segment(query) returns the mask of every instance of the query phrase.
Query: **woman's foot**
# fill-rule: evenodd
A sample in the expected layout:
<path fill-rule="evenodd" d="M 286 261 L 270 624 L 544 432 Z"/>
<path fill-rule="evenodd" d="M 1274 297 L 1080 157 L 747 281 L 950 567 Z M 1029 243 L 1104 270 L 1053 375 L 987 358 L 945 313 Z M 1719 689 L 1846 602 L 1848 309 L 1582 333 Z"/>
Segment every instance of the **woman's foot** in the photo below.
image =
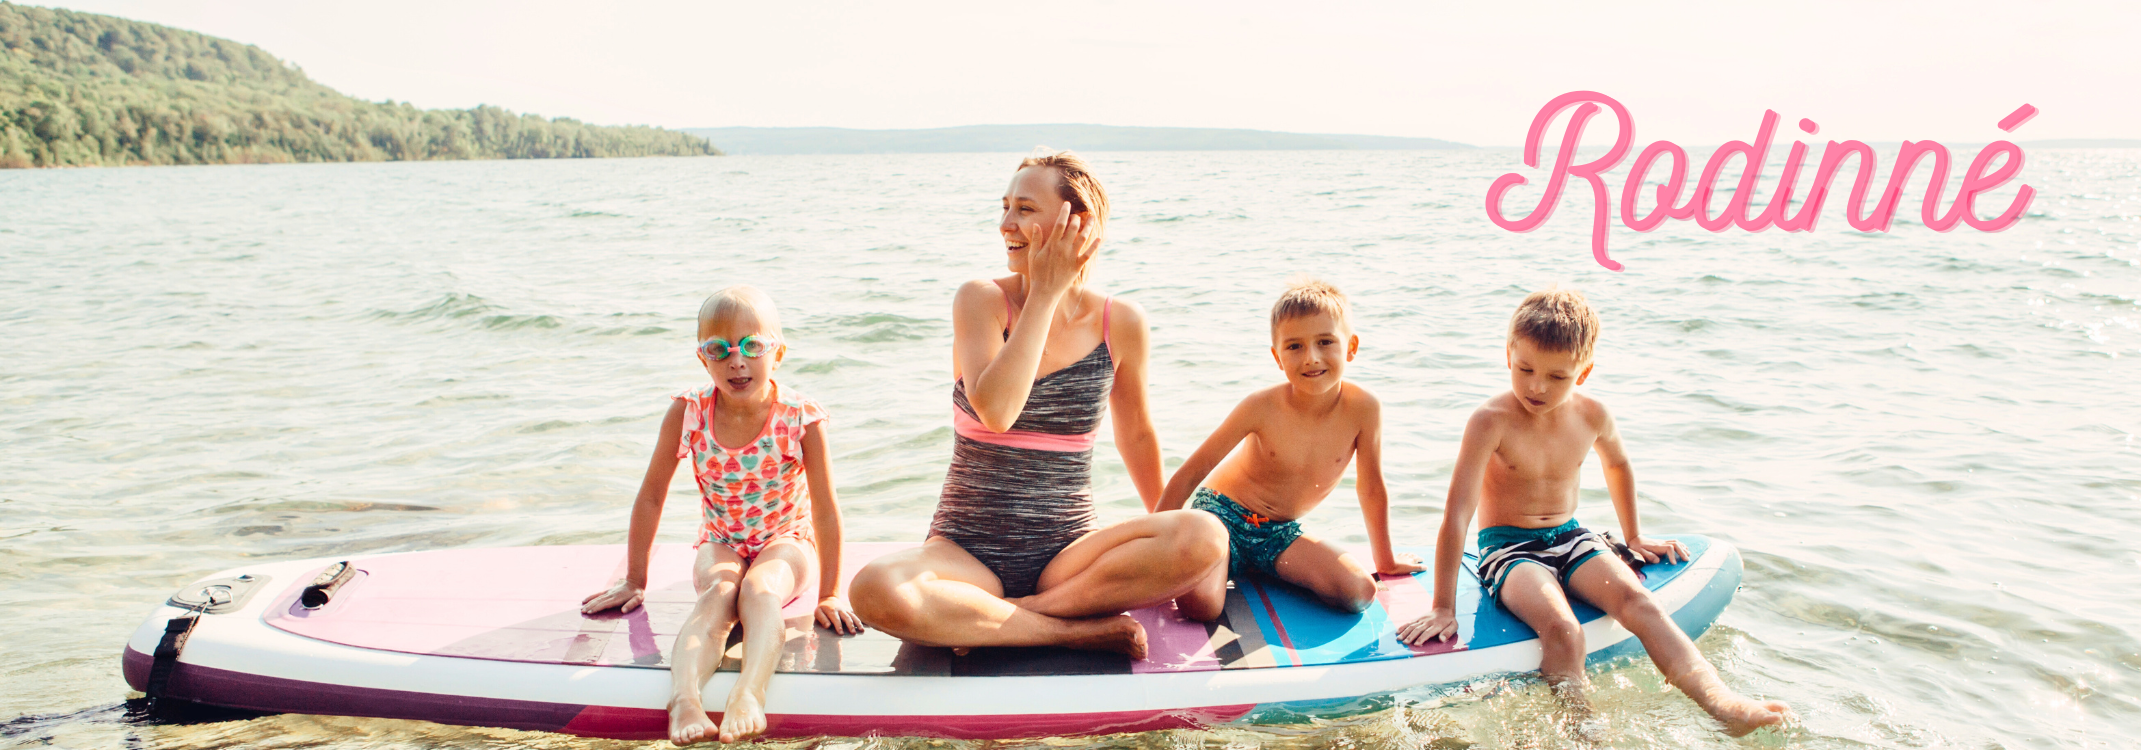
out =
<path fill-rule="evenodd" d="M 747 690 L 733 691 L 726 706 L 719 730 L 719 742 L 732 743 L 759 736 L 767 730 L 767 721 L 763 711 L 762 697 Z"/>
<path fill-rule="evenodd" d="M 1144 660 L 1147 655 L 1147 642 L 1145 630 L 1135 619 L 1127 615 L 1117 615 L 1109 617 L 1069 621 L 1077 630 L 1061 644 L 1069 648 L 1118 652 L 1126 654 L 1133 660 Z"/>
<path fill-rule="evenodd" d="M 681 746 L 714 740 L 717 729 L 696 696 L 675 696 L 669 704 L 669 737 L 673 744 Z"/>

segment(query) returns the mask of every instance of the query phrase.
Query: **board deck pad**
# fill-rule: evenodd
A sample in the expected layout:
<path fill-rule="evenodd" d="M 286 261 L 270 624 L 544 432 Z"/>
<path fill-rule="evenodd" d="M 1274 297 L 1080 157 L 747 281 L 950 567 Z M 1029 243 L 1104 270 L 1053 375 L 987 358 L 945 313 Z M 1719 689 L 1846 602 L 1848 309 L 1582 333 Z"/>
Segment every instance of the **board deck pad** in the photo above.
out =
<path fill-rule="evenodd" d="M 305 610 L 295 601 L 308 572 L 270 604 L 265 622 L 287 632 L 347 646 L 417 654 L 512 661 L 662 669 L 695 598 L 690 576 L 695 551 L 688 545 L 657 545 L 650 560 L 645 604 L 631 613 L 580 614 L 580 601 L 623 575 L 622 545 L 451 550 L 351 559 L 362 574 L 319 610 Z M 1170 603 L 1130 613 L 1147 629 L 1149 657 L 1137 662 L 1118 654 L 1051 648 L 979 648 L 958 656 L 948 649 L 907 644 L 874 629 L 844 637 L 813 623 L 816 581 L 805 582 L 801 596 L 784 608 L 788 632 L 778 672 L 958 676 L 1117 674 L 1313 666 L 1416 657 L 1531 639 L 1533 632 L 1500 606 L 1483 607 L 1469 554 L 1459 597 L 1460 638 L 1414 648 L 1396 640 L 1396 627 L 1428 613 L 1432 596 L 1428 574 L 1381 577 L 1377 601 L 1360 615 L 1329 608 L 1302 589 L 1268 578 L 1238 580 L 1230 587 L 1223 616 L 1210 624 L 1187 620 Z M 913 544 L 864 543 L 846 545 L 841 574 L 845 581 L 868 561 Z M 1681 564 L 1647 566 L 1642 573 L 1646 586 L 1655 590 L 1688 566 Z M 735 633 L 721 669 L 737 669 L 741 652 Z M 1682 536 L 1697 557 L 1707 550 L 1707 539 Z M 1578 618 L 1588 622 L 1602 613 L 1575 601 Z M 1404 550 L 1429 558 L 1430 550 Z"/>

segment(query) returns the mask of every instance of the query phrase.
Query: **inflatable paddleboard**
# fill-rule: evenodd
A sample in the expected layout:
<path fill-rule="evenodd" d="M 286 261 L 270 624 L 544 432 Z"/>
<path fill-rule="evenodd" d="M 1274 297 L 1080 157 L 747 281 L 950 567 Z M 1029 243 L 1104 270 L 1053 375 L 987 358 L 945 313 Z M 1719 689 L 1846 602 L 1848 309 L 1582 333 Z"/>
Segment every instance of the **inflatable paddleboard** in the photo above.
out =
<path fill-rule="evenodd" d="M 623 574 L 622 546 L 566 546 L 454 550 L 261 564 L 219 573 L 185 588 L 149 615 L 124 649 L 124 673 L 130 685 L 160 698 L 248 710 L 405 719 L 632 740 L 667 737 L 668 653 L 692 602 L 690 546 L 661 544 L 653 553 L 645 605 L 634 613 L 582 616 L 579 601 Z M 1395 627 L 1427 613 L 1432 597 L 1428 575 L 1384 577 L 1377 603 L 1359 615 L 1334 611 L 1293 586 L 1266 579 L 1238 580 L 1229 591 L 1224 616 L 1212 624 L 1184 620 L 1169 605 L 1132 612 L 1148 631 L 1149 659 L 1053 648 L 976 649 L 966 655 L 901 642 L 875 630 L 844 637 L 813 625 L 810 596 L 789 604 L 785 650 L 767 696 L 769 737 L 878 735 L 1000 739 L 1066 736 L 1268 722 L 1362 710 L 1362 697 L 1536 669 L 1541 655 L 1534 633 L 1500 606 L 1484 604 L 1469 555 L 1459 597 L 1459 638 L 1415 648 L 1396 641 Z M 1730 601 L 1742 577 L 1741 557 L 1730 544 L 1684 535 L 1693 560 L 1644 568 L 1644 583 L 1691 638 L 1707 629 Z M 1638 640 L 1593 608 L 1575 605 L 1593 661 L 1642 653 Z M 709 708 L 724 706 L 741 648 L 735 646 L 703 692 Z M 868 560 L 910 544 L 854 544 L 846 549 L 844 578 Z"/>

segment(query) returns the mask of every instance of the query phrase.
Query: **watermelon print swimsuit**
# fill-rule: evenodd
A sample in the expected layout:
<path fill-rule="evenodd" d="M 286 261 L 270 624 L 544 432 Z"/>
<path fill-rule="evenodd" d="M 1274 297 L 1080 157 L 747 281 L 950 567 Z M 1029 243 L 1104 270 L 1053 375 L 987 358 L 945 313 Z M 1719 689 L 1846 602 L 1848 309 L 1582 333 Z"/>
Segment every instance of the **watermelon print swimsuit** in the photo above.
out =
<path fill-rule="evenodd" d="M 696 545 L 713 541 L 727 546 L 747 560 L 753 559 L 768 545 L 781 537 L 813 541 L 810 494 L 804 468 L 802 440 L 805 426 L 827 419 L 827 412 L 815 402 L 780 388 L 776 381 L 774 403 L 760 434 L 738 449 L 724 446 L 716 440 L 713 416 L 720 386 L 713 384 L 675 394 L 685 405 L 677 458 L 690 460 L 702 497 L 703 521 Z"/>

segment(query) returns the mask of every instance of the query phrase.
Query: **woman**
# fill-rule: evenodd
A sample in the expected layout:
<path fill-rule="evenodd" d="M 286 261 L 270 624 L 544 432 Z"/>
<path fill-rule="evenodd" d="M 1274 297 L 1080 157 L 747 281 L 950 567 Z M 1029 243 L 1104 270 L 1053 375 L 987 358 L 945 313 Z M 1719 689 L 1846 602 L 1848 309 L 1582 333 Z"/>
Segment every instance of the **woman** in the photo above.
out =
<path fill-rule="evenodd" d="M 1147 331 L 1142 310 L 1083 284 L 1105 230 L 1107 196 L 1080 157 L 1060 151 L 1023 160 L 1004 198 L 1001 226 L 1011 276 L 965 283 L 954 300 L 955 453 L 928 537 L 920 547 L 880 558 L 857 573 L 849 592 L 856 611 L 867 623 L 911 642 L 948 647 L 1057 645 L 1145 654 L 1144 631 L 1123 611 L 1175 600 L 1185 617 L 1214 620 L 1223 608 L 1228 552 L 1225 528 L 1208 513 L 1182 510 L 1154 513 L 1100 529 L 1090 491 L 1091 454 L 1103 408 L 1112 406 L 1115 443 L 1148 510 L 1162 491 L 1160 451 L 1146 403 Z"/>

